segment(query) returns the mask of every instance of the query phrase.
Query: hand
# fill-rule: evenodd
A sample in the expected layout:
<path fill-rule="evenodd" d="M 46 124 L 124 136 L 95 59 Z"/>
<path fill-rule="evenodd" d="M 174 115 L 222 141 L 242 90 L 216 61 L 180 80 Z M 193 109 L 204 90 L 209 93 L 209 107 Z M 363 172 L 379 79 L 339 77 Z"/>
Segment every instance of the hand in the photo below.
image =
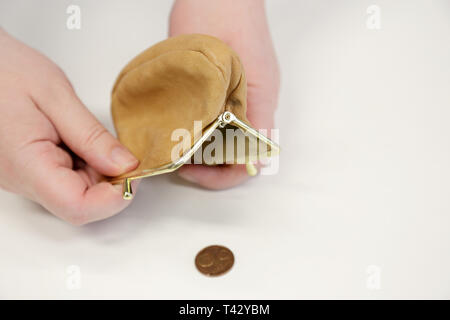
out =
<path fill-rule="evenodd" d="M 124 209 L 129 202 L 122 199 L 121 186 L 116 187 L 106 182 L 99 182 L 103 175 L 115 176 L 133 169 L 139 164 L 135 157 L 107 131 L 85 107 L 76 95 L 69 82 L 61 70 L 47 58 L 9 36 L 6 32 L 0 28 L 0 188 L 23 195 L 40 204 L 57 216 L 75 225 L 79 225 L 109 217 Z"/>
<path fill-rule="evenodd" d="M 274 114 L 278 98 L 279 84 L 279 70 L 267 23 L 263 0 L 232 1 L 228 0 L 214 0 L 209 1 L 195 0 L 176 0 L 171 13 L 169 36 L 175 36 L 181 34 L 200 33 L 214 36 L 222 40 L 238 53 L 245 70 L 247 78 L 248 95 L 247 100 L 248 107 L 247 112 L 247 117 L 254 127 L 258 129 L 272 129 L 274 124 Z M 244 165 L 210 167 L 201 165 L 186 165 L 179 169 L 179 175 L 183 178 L 207 188 L 216 189 L 222 189 L 231 187 L 241 183 L 247 179 L 248 175 Z"/>

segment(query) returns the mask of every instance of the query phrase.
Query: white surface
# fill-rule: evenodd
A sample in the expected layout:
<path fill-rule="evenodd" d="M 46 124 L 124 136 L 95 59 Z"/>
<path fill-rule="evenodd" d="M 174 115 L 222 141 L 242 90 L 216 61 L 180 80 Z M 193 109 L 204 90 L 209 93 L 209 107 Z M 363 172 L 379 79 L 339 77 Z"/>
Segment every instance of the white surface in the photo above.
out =
<path fill-rule="evenodd" d="M 111 219 L 80 228 L 72 227 L 58 220 L 33 203 L 11 194 L 0 192 L 0 298 L 371 298 L 450 298 L 450 143 L 450 1 L 435 1 L 276 1 L 268 1 L 269 18 L 283 73 L 281 97 L 277 114 L 282 146 L 281 167 L 278 175 L 261 177 L 235 189 L 221 192 L 210 192 L 185 186 L 175 176 L 161 176 L 144 181 L 134 202 L 126 211 Z M 64 69 L 82 99 L 110 129 L 109 96 L 112 84 L 123 65 L 137 53 L 166 36 L 170 1 L 30 1 L 0 1 L 0 23 L 10 33 L 49 56 Z M 193 264 L 194 255 L 203 247 L 215 243 L 224 244 L 235 252 L 236 263 L 232 271 L 223 277 L 212 279 L 198 273 Z M 65 9 L 74 2 L 82 8 L 82 28 L 78 31 L 67 31 Z M 381 31 L 366 29 L 366 8 L 371 4 L 378 4 L 382 11 Z M 66 267 L 77 264 L 81 269 L 81 289 L 68 290 Z M 366 285 L 369 265 L 381 267 L 381 289 L 371 291 Z"/>

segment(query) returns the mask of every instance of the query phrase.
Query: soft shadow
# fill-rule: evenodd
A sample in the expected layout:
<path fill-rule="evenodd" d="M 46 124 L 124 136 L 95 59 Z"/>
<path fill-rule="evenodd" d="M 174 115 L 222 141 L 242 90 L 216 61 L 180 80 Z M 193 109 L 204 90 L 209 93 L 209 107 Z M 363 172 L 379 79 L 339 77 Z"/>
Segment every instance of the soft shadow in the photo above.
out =
<path fill-rule="evenodd" d="M 114 217 L 87 225 L 81 228 L 83 234 L 103 243 L 111 244 L 128 239 L 132 239 L 142 232 L 151 232 L 155 229 L 167 227 L 168 222 L 176 220 L 187 225 L 198 222 L 214 225 L 238 225 L 245 217 L 239 210 L 233 209 L 232 203 L 238 203 L 245 200 L 249 188 L 237 188 L 224 191 L 215 191 L 203 189 L 183 180 L 174 174 L 167 174 L 142 180 L 135 198 L 128 208 Z M 227 205 L 211 205 L 213 204 L 225 204 L 225 192 Z"/>

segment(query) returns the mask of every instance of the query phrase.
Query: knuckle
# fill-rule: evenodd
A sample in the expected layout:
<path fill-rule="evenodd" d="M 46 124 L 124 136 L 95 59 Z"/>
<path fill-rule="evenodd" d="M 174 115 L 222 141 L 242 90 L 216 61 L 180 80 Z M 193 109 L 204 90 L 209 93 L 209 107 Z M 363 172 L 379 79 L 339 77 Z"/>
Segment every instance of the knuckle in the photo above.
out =
<path fill-rule="evenodd" d="M 96 123 L 90 127 L 86 132 L 85 136 L 82 142 L 85 147 L 89 149 L 90 148 L 98 141 L 103 137 L 108 134 L 108 132 L 100 123 Z"/>
<path fill-rule="evenodd" d="M 69 81 L 65 78 L 57 77 L 55 77 L 49 84 L 47 89 L 49 93 L 49 96 L 58 101 L 65 101 L 74 97 L 75 93 L 72 86 Z"/>
<path fill-rule="evenodd" d="M 87 219 L 84 215 L 73 215 L 75 216 L 71 216 L 65 220 L 69 223 L 69 224 L 76 227 L 80 227 L 86 224 L 87 224 L 88 220 Z"/>
<path fill-rule="evenodd" d="M 77 205 L 70 207 L 67 211 L 64 220 L 66 221 L 70 224 L 74 226 L 82 226 L 88 223 L 89 221 L 87 212 L 83 210 Z"/>
<path fill-rule="evenodd" d="M 88 219 L 89 215 L 82 205 L 82 200 L 77 196 L 72 195 L 68 195 L 58 199 L 58 203 L 54 206 L 52 211 L 54 214 L 70 224 L 74 226 L 81 226 L 88 223 Z"/>
<path fill-rule="evenodd" d="M 60 104 L 60 108 L 63 108 L 67 106 L 66 101 L 69 101 L 75 97 L 75 93 L 73 88 L 69 81 L 64 77 L 52 75 L 47 77 L 49 79 L 35 86 L 36 93 L 35 95 L 37 102 L 45 106 L 46 105 L 51 103 L 54 101 L 58 101 Z"/>

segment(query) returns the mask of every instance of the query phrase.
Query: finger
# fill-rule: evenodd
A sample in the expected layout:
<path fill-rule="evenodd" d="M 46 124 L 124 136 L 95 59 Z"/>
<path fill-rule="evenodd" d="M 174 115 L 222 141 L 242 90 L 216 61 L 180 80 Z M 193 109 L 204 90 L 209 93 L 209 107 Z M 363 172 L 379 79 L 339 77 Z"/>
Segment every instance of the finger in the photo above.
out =
<path fill-rule="evenodd" d="M 131 202 L 123 200 L 121 186 L 116 187 L 106 182 L 96 183 L 97 175 L 89 170 L 82 169 L 75 171 L 67 167 L 67 153 L 55 145 L 48 142 L 43 142 L 37 147 L 29 147 L 37 149 L 29 151 L 35 153 L 35 160 L 32 166 L 27 166 L 26 179 L 25 183 L 31 187 L 32 198 L 42 205 L 53 214 L 74 225 L 82 225 L 91 222 L 104 219 L 114 215 L 123 210 Z M 41 145 L 45 143 L 45 147 Z"/>
<path fill-rule="evenodd" d="M 137 167 L 138 161 L 122 144 L 107 131 L 86 107 L 81 102 L 68 84 L 63 84 L 58 86 L 54 85 L 50 94 L 47 89 L 46 94 L 41 91 L 38 95 L 37 104 L 49 118 L 55 127 L 62 139 L 68 147 L 95 169 L 102 174 L 110 176 L 116 176 L 132 170 Z"/>
<path fill-rule="evenodd" d="M 259 129 L 266 129 L 269 136 L 270 135 L 270 131 L 274 126 L 274 113 L 276 108 L 277 102 L 277 92 L 273 90 L 264 90 L 248 85 L 248 93 L 247 100 L 248 104 L 247 113 L 247 117 L 251 123 L 254 128 Z"/>
<path fill-rule="evenodd" d="M 250 177 L 247 173 L 245 165 L 232 165 L 212 166 L 189 164 L 182 167 L 178 170 L 178 175 L 182 178 L 188 181 L 209 189 L 217 190 L 230 188 L 240 184 L 247 180 Z"/>
<path fill-rule="evenodd" d="M 97 184 L 101 182 L 107 182 L 104 176 L 100 174 L 94 169 L 88 165 L 84 164 L 84 165 L 79 168 L 80 169 L 75 170 L 84 180 L 88 185 L 89 186 L 91 186 Z M 136 180 L 131 181 L 133 193 L 137 193 L 138 187 L 140 183 L 140 179 Z M 114 184 L 114 185 L 117 189 L 122 191 L 122 195 L 123 193 L 123 186 L 120 182 L 120 184 Z"/>

